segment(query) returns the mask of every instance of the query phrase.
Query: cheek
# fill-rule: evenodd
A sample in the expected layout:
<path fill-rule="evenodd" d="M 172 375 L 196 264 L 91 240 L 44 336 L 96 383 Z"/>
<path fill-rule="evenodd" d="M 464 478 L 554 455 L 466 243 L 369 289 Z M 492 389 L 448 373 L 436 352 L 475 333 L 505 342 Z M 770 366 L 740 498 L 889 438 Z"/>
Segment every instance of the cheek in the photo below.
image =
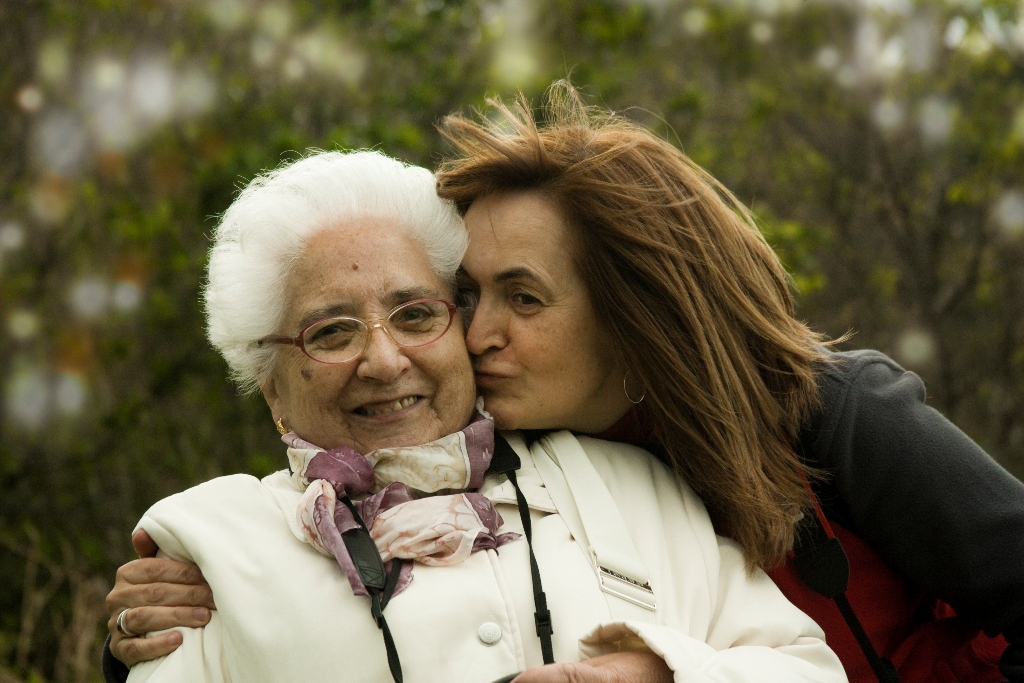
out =
<path fill-rule="evenodd" d="M 287 369 L 291 387 L 301 394 L 305 394 L 313 390 L 315 386 L 325 379 L 325 374 L 321 368 L 315 367 L 319 364 L 303 356 L 301 359 L 290 364 Z"/>
<path fill-rule="evenodd" d="M 464 358 L 453 364 L 449 371 L 449 377 L 456 388 L 460 397 L 466 394 L 476 397 L 476 390 L 472 367 L 467 354 Z"/>
<path fill-rule="evenodd" d="M 576 346 L 576 352 L 574 360 L 578 369 L 581 379 L 585 378 L 589 381 L 603 374 L 610 363 L 612 358 L 607 342 L 596 329 L 589 329 L 582 333 Z"/>
<path fill-rule="evenodd" d="M 340 365 L 327 365 L 311 361 L 296 364 L 289 369 L 289 385 L 293 405 L 299 406 L 309 416 L 333 412 L 339 405 L 339 398 L 343 396 L 352 374 L 351 370 Z"/>
<path fill-rule="evenodd" d="M 471 362 L 462 337 L 459 330 L 453 330 L 445 337 L 446 345 L 433 350 L 437 353 L 433 357 L 424 359 L 429 365 L 423 367 L 436 386 L 452 393 L 452 398 L 457 397 L 467 386 L 472 387 L 473 383 Z"/>
<path fill-rule="evenodd" d="M 566 315 L 565 319 L 556 319 L 532 326 L 521 335 L 517 358 L 523 367 L 528 368 L 530 396 L 523 397 L 542 403 L 547 411 L 560 414 L 573 413 L 584 408 L 585 401 L 602 381 L 607 363 L 596 331 L 592 326 L 582 325 Z"/>
<path fill-rule="evenodd" d="M 542 317 L 520 319 L 517 324 L 510 326 L 509 335 L 509 347 L 513 350 L 516 361 L 533 375 L 534 381 L 542 380 L 566 371 L 567 367 L 575 364 L 575 352 L 576 342 L 557 319 L 550 320 Z"/>

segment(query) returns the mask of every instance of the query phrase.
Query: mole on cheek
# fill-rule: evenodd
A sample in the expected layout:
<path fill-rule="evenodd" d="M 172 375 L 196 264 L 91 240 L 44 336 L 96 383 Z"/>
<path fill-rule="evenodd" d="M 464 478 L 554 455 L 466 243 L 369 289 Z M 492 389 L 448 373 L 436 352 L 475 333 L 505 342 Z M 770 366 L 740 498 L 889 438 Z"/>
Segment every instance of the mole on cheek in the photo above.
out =
<path fill-rule="evenodd" d="M 359 267 L 357 263 L 353 263 L 352 266 L 352 270 L 354 271 L 358 270 Z"/>
<path fill-rule="evenodd" d="M 310 380 L 312 377 L 312 371 L 308 368 L 303 368 L 300 373 L 302 377 L 306 380 Z"/>

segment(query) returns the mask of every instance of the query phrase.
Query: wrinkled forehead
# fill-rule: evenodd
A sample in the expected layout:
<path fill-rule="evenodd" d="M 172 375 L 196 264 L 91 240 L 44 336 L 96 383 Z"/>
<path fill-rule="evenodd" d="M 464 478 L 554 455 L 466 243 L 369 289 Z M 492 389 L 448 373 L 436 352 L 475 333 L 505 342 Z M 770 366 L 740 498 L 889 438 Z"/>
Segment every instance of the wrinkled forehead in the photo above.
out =
<path fill-rule="evenodd" d="M 288 310 L 285 317 L 288 321 L 305 320 L 318 311 L 336 312 L 331 314 L 364 316 L 385 313 L 396 305 L 420 298 L 449 299 L 452 286 L 433 270 L 426 248 L 414 236 L 386 219 L 369 217 L 325 228 L 309 238 L 292 264 L 285 287 Z"/>
<path fill-rule="evenodd" d="M 578 276 L 576 243 L 559 207 L 537 190 L 488 196 L 474 203 L 465 217 L 469 238 L 469 246 L 463 260 L 463 271 L 475 280 L 508 280 L 518 273 L 530 273 L 552 281 L 575 285 Z"/>

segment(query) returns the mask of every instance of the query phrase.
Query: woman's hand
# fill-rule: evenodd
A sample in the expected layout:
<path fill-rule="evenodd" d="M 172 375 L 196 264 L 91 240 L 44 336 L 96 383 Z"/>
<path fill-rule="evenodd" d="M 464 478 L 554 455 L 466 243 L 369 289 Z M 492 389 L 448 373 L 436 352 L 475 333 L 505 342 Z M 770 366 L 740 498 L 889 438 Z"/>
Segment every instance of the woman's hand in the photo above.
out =
<path fill-rule="evenodd" d="M 196 565 L 155 558 L 158 547 L 145 530 L 140 530 L 132 538 L 133 545 L 140 558 L 118 568 L 115 585 L 106 598 L 106 604 L 110 614 L 108 629 L 112 637 L 110 647 L 113 656 L 129 666 L 168 654 L 176 649 L 182 642 L 182 635 L 175 631 L 152 638 L 137 637 L 149 632 L 174 627 L 201 627 L 209 622 L 211 609 L 215 609 L 212 592 Z M 117 617 L 127 609 L 121 624 L 130 632 L 138 636 L 126 636 L 117 629 Z"/>
<path fill-rule="evenodd" d="M 582 662 L 561 664 L 553 664 L 529 669 L 514 679 L 513 683 L 673 683 L 673 674 L 661 657 L 649 652 L 623 652 L 599 656 Z"/>

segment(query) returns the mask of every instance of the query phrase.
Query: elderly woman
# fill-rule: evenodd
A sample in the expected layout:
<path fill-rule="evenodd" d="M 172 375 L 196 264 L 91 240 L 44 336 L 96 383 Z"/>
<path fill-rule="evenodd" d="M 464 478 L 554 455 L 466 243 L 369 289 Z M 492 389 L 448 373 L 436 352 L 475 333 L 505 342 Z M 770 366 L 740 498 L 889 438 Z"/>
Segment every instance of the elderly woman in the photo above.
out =
<path fill-rule="evenodd" d="M 243 388 L 260 388 L 287 445 L 288 469 L 261 480 L 239 475 L 216 479 L 156 503 L 139 523 L 169 558 L 196 562 L 217 597 L 218 608 L 205 628 L 183 630 L 183 644 L 170 655 L 134 666 L 128 681 L 387 680 L 484 682 L 554 661 L 523 676 L 520 680 L 844 681 L 842 669 L 812 621 L 786 601 L 762 571 L 749 571 L 738 544 L 716 536 L 701 502 L 648 453 L 636 448 L 554 431 L 532 442 L 517 434 L 495 438 L 491 420 L 477 403 L 460 317 L 453 302 L 454 276 L 466 245 L 466 233 L 452 205 L 435 197 L 432 175 L 374 153 L 328 154 L 307 158 L 254 181 L 223 216 L 211 255 L 207 300 L 210 336 Z M 580 355 L 597 365 L 611 359 L 600 337 L 575 339 Z"/>
<path fill-rule="evenodd" d="M 471 237 L 464 264 L 463 295 L 477 302 L 467 338 L 480 390 L 500 427 L 533 430 L 565 428 L 647 447 L 700 492 L 722 531 L 743 541 L 749 563 L 769 568 L 787 596 L 821 623 L 853 681 L 894 680 L 887 656 L 905 680 L 1024 681 L 1024 487 L 927 404 L 920 379 L 876 352 L 833 353 L 820 347 L 818 337 L 795 319 L 784 271 L 738 201 L 676 149 L 634 125 L 586 111 L 569 85 L 555 86 L 546 124 L 537 127 L 528 108 L 503 109 L 507 122 L 479 124 L 454 116 L 443 127 L 461 155 L 439 173 L 439 192 L 464 211 Z M 177 633 L 144 640 L 117 632 L 113 619 L 124 611 L 133 631 L 206 623 L 208 612 L 150 605 L 142 582 L 163 580 L 164 605 L 213 605 L 196 570 L 149 558 L 124 566 L 110 598 L 113 651 L 130 662 L 171 650 Z M 1005 642 L 978 634 L 980 626 L 1011 641 L 996 669 Z M 139 535 L 141 555 L 153 554 L 153 545 Z M 842 539 L 847 561 L 831 537 Z"/>

